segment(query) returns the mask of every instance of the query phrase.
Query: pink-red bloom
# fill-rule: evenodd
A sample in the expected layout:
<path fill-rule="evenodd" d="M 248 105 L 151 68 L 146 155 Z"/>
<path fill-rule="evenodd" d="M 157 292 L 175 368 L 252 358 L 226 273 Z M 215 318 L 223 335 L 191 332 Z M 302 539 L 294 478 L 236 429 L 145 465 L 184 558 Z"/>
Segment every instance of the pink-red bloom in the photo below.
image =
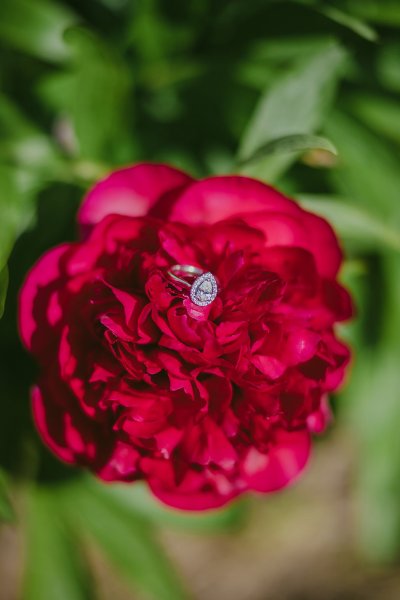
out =
<path fill-rule="evenodd" d="M 19 312 L 21 339 L 40 364 L 40 376 L 32 394 L 33 415 L 42 438 L 58 457 L 69 463 L 87 466 L 105 481 L 146 480 L 156 496 L 168 504 L 185 509 L 203 509 L 220 506 L 244 491 L 270 492 L 288 485 L 304 467 L 310 452 L 310 433 L 323 430 L 329 415 L 327 393 L 339 387 L 349 356 L 348 348 L 334 336 L 334 324 L 351 316 L 351 303 L 347 293 L 336 280 L 342 257 L 338 242 L 329 224 L 261 182 L 240 176 L 211 177 L 200 182 L 169 166 L 143 164 L 117 171 L 90 190 L 79 211 L 82 241 L 64 244 L 47 252 L 31 270 L 21 291 Z M 173 264 L 191 264 L 216 275 L 221 288 L 215 301 L 207 307 L 197 307 L 166 273 Z"/>

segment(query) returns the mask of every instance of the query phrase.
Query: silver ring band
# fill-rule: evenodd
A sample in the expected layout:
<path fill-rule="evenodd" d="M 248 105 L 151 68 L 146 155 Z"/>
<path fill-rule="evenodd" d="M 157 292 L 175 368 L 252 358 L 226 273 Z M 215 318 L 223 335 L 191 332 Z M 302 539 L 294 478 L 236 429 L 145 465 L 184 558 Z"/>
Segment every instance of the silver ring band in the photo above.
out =
<path fill-rule="evenodd" d="M 190 265 L 174 265 L 168 270 L 168 274 L 170 278 L 185 286 L 191 289 L 193 281 L 190 283 L 183 277 L 188 277 L 194 280 L 205 272 L 203 270 L 197 267 Z"/>

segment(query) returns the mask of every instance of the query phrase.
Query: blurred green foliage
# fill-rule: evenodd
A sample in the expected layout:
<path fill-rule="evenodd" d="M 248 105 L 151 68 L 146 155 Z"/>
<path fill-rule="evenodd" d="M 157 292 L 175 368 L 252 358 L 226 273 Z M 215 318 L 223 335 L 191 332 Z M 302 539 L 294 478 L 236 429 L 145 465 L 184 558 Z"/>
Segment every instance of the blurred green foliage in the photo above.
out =
<path fill-rule="evenodd" d="M 203 531 L 232 527 L 243 519 L 245 504 L 239 503 L 223 511 L 207 515 L 185 515 L 163 508 L 149 498 L 142 487 L 105 487 L 60 465 L 41 447 L 30 421 L 28 391 L 35 370 L 18 342 L 15 313 L 17 291 L 28 268 L 47 247 L 74 237 L 74 214 L 85 188 L 116 165 L 147 160 L 168 162 L 198 175 L 240 171 L 277 184 L 309 208 L 327 217 L 340 233 L 349 260 L 343 276 L 357 298 L 358 320 L 342 331 L 356 348 L 352 380 L 338 400 L 339 426 L 349 427 L 358 447 L 357 482 L 360 543 L 365 554 L 377 561 L 392 560 L 400 555 L 400 371 L 400 287 L 400 156 L 400 3 L 396 0 L 274 0 L 83 0 L 1 0 L 0 15 L 0 315 L 9 289 L 5 313 L 0 325 L 2 401 L 0 425 L 0 465 L 8 474 L 0 477 L 0 520 L 13 518 L 10 497 L 23 494 L 21 524 L 26 523 L 28 550 L 23 598 L 31 600 L 89 598 L 92 593 L 84 558 L 76 554 L 76 539 L 94 539 L 131 584 L 154 598 L 177 599 L 187 597 L 157 542 L 157 524 L 164 523 Z"/>

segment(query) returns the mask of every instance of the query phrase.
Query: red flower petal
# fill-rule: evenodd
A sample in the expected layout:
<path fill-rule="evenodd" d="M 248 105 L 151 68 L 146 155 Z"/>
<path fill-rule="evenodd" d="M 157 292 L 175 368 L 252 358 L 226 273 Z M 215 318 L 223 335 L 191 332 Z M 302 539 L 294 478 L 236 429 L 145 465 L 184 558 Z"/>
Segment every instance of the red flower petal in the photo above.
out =
<path fill-rule="evenodd" d="M 249 225 L 260 228 L 265 234 L 267 247 L 283 246 L 303 248 L 311 253 L 314 257 L 319 273 L 325 277 L 335 277 L 337 273 L 342 260 L 342 253 L 335 235 L 329 224 L 321 218 L 302 210 L 297 214 L 288 214 L 276 212 L 266 212 L 247 215 L 243 218 Z"/>
<path fill-rule="evenodd" d="M 61 314 L 59 305 L 52 298 L 52 291 L 59 287 L 54 283 L 62 277 L 62 260 L 70 248 L 71 244 L 64 244 L 45 253 L 31 269 L 20 291 L 19 304 L 19 330 L 22 341 L 29 350 L 39 353 L 44 346 L 49 345 L 48 334 L 44 331 L 49 329 L 49 325 L 54 327 Z M 32 339 L 39 328 L 39 335 L 35 337 L 35 344 Z"/>
<path fill-rule="evenodd" d="M 101 433 L 93 420 L 85 416 L 80 410 L 73 396 L 69 391 L 67 387 L 55 378 L 48 378 L 39 385 L 34 387 L 32 391 L 32 409 L 35 423 L 44 441 L 57 456 L 62 460 L 69 463 L 77 463 L 90 465 L 94 468 L 103 461 L 109 450 L 112 440 L 109 436 L 100 444 Z M 53 364 L 53 376 L 55 370 Z"/>
<path fill-rule="evenodd" d="M 290 432 L 280 429 L 275 434 L 275 438 L 268 453 L 261 453 L 254 446 L 249 450 L 242 467 L 243 475 L 249 487 L 254 490 L 260 492 L 268 492 L 278 490 L 294 480 L 306 465 L 310 451 L 310 436 L 307 430 L 303 430 Z"/>
<path fill-rule="evenodd" d="M 166 165 L 143 163 L 115 171 L 94 186 L 85 197 L 79 211 L 78 220 L 85 234 L 92 227 L 106 216 L 112 214 L 131 216 L 145 216 L 153 206 L 158 202 L 158 210 L 163 211 L 163 198 L 167 193 L 186 185 L 192 181 L 191 177 L 181 171 Z"/>
<path fill-rule="evenodd" d="M 204 472 L 196 472 L 192 470 L 187 471 L 182 481 L 178 484 L 170 461 L 162 460 L 158 460 L 144 459 L 142 462 L 142 467 L 145 473 L 148 473 L 148 483 L 154 495 L 167 505 L 180 509 L 197 511 L 217 508 L 222 506 L 231 500 L 231 499 L 240 492 L 229 486 L 221 494 L 222 489 L 217 489 L 215 482 L 211 476 L 207 477 Z"/>
<path fill-rule="evenodd" d="M 259 181 L 241 176 L 221 176 L 206 179 L 193 183 L 182 193 L 172 209 L 170 219 L 192 224 L 199 224 L 204 223 L 211 224 L 230 217 L 260 211 L 277 211 L 290 214 L 296 214 L 301 210 L 296 203 L 290 200 L 271 187 Z"/>
<path fill-rule="evenodd" d="M 138 464 L 140 457 L 139 452 L 134 449 L 132 445 L 121 442 L 117 442 L 110 457 L 108 457 L 107 463 L 100 468 L 97 472 L 98 476 L 105 481 L 131 481 L 137 477 L 139 473 L 138 468 Z"/>
<path fill-rule="evenodd" d="M 307 229 L 312 240 L 312 245 L 310 245 L 314 253 L 319 272 L 326 277 L 336 277 L 343 258 L 342 252 L 335 234 L 329 223 L 324 219 L 316 215 L 307 212 L 305 216 Z"/>

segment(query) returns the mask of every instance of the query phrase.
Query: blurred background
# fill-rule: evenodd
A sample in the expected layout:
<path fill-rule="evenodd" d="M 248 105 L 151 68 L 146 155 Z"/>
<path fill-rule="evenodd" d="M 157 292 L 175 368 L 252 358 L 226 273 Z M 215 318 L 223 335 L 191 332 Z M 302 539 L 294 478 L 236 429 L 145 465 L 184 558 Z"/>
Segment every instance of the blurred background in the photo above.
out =
<path fill-rule="evenodd" d="M 0 427 L 0 600 L 206 600 L 351 600 L 400 598 L 400 128 L 400 0 L 228 0 L 0 0 L 0 314 Z M 348 256 L 341 277 L 356 297 L 357 319 L 339 332 L 354 348 L 354 361 L 347 384 L 333 402 L 335 422 L 328 434 L 316 441 L 313 458 L 301 482 L 278 495 L 240 500 L 224 510 L 197 515 L 162 508 L 141 485 L 104 487 L 88 475 L 61 465 L 44 449 L 31 423 L 28 392 L 36 369 L 21 347 L 16 330 L 16 294 L 26 271 L 45 249 L 75 237 L 75 212 L 87 187 L 114 167 L 143 160 L 168 162 L 198 176 L 235 172 L 247 173 L 272 183 L 333 223 Z"/>

